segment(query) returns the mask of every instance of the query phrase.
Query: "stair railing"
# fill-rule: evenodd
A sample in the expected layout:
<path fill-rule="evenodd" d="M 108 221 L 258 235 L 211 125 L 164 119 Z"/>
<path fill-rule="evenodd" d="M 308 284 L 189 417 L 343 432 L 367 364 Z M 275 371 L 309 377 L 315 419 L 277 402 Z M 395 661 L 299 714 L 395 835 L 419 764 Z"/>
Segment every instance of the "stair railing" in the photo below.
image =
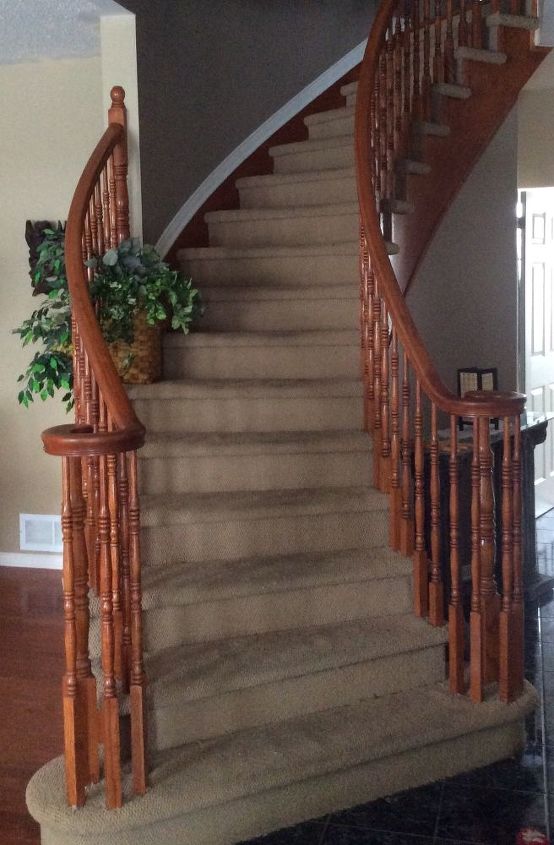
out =
<path fill-rule="evenodd" d="M 103 748 L 103 767 L 107 808 L 116 808 L 122 805 L 122 739 L 120 735 L 120 695 L 129 694 L 130 702 L 132 772 L 134 793 L 143 794 L 147 786 L 145 706 L 145 682 L 142 648 L 140 530 L 136 450 L 144 444 L 144 428 L 135 415 L 103 337 L 88 290 L 95 273 L 87 262 L 129 237 L 126 113 L 123 88 L 113 87 L 107 127 L 81 175 L 70 207 L 65 236 L 65 260 L 72 312 L 73 381 L 75 424 L 50 428 L 41 435 L 46 453 L 62 457 L 62 513 L 65 673 L 63 679 L 63 713 L 66 790 L 68 803 L 74 807 L 84 805 L 87 785 L 100 781 L 100 744 Z M 97 682 L 92 670 L 89 643 L 91 620 L 89 589 L 100 597 L 101 695 L 97 695 Z"/>
<path fill-rule="evenodd" d="M 433 84 L 455 82 L 456 49 L 460 45 L 481 46 L 481 3 L 461 0 L 383 0 L 376 16 L 361 69 L 357 96 L 355 133 L 358 189 L 361 214 L 360 247 L 362 360 L 366 427 L 374 439 L 374 486 L 390 495 L 390 546 L 413 558 L 415 613 L 437 627 L 444 624 L 446 600 L 449 631 L 449 682 L 452 693 L 468 693 L 475 703 L 483 700 L 488 683 L 498 682 L 500 699 L 507 702 L 517 697 L 523 690 L 522 490 L 520 414 L 524 411 L 525 397 L 518 393 L 473 392 L 460 399 L 444 386 L 415 326 L 389 260 L 390 215 L 398 201 L 404 199 L 405 178 L 397 163 L 409 156 L 413 126 L 433 119 Z M 469 621 L 469 642 L 465 642 L 462 513 L 469 493 L 471 502 L 469 521 L 471 586 Z M 500 503 L 495 505 L 490 425 L 492 419 L 502 420 Z M 458 423 L 461 417 L 472 421 L 470 491 L 462 490 L 460 472 L 468 447 L 459 443 Z M 520 3 L 510 3 L 506 10 L 493 0 L 488 11 L 522 12 Z M 500 514 L 500 531 L 495 530 L 495 512 Z M 466 676 L 466 656 L 469 663 L 469 680 Z"/>

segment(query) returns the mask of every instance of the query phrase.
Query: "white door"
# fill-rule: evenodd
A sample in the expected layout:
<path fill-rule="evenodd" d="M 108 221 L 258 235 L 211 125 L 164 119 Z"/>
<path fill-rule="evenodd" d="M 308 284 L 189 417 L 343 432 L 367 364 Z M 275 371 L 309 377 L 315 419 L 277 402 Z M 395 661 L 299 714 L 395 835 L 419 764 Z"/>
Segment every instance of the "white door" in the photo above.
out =
<path fill-rule="evenodd" d="M 524 264 L 525 316 L 525 391 L 528 397 L 527 409 L 537 413 L 554 412 L 554 193 L 554 188 L 532 189 L 525 192 Z M 537 515 L 554 507 L 554 420 L 549 424 L 546 442 L 535 449 L 535 490 Z"/>

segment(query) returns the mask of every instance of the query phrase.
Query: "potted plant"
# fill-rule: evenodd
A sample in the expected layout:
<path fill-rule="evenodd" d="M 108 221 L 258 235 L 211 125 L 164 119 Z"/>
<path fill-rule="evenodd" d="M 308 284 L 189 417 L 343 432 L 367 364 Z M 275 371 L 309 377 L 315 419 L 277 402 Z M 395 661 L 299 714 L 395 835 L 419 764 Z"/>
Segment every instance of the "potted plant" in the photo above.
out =
<path fill-rule="evenodd" d="M 188 333 L 194 319 L 202 313 L 199 293 L 183 274 L 170 268 L 151 245 L 143 245 L 136 239 L 129 239 L 100 256 L 85 263 L 95 270 L 90 295 L 97 308 L 98 319 L 118 370 L 124 381 L 145 384 L 161 376 L 161 329 L 164 325 Z M 23 383 L 17 400 L 27 408 L 37 395 L 44 401 L 60 389 L 65 390 L 63 398 L 68 411 L 72 406 L 72 369 L 71 314 L 64 258 L 64 230 L 60 227 L 43 229 L 43 241 L 38 245 L 36 262 L 32 275 L 33 288 L 45 294 L 41 305 L 13 332 L 20 336 L 23 346 L 33 343 L 42 343 L 42 349 L 36 352 L 18 381 Z"/>

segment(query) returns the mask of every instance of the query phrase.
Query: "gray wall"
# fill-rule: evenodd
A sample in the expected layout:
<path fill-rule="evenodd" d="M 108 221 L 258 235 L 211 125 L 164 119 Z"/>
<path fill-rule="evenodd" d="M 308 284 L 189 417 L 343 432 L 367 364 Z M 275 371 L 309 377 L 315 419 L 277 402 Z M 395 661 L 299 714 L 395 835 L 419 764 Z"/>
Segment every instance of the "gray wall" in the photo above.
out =
<path fill-rule="evenodd" d="M 144 239 L 154 243 L 178 209 L 209 173 L 260 124 L 333 63 L 368 36 L 375 0 L 155 0 L 123 0 L 123 4 L 137 16 L 137 38 Z"/>
<path fill-rule="evenodd" d="M 452 389 L 456 389 L 456 369 L 467 366 L 498 366 L 500 389 L 515 390 L 517 382 L 517 287 L 515 206 L 517 199 L 517 107 L 511 113 L 474 169 L 444 218 L 408 296 L 408 303 L 418 327 L 443 380 Z"/>

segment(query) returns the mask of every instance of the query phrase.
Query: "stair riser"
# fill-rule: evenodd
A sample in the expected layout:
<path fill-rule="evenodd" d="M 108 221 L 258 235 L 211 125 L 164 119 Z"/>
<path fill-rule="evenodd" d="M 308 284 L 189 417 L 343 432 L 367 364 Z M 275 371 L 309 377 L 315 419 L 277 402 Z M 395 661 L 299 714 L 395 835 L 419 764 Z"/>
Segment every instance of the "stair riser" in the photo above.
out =
<path fill-rule="evenodd" d="M 164 351 L 164 377 L 171 379 L 197 378 L 202 379 L 228 378 L 235 379 L 264 379 L 320 378 L 322 374 L 329 378 L 339 378 L 356 379 L 360 374 L 360 352 L 357 345 L 347 346 L 263 346 L 225 347 L 221 346 L 189 347 L 166 347 Z"/>
<path fill-rule="evenodd" d="M 228 845 L 262 835 L 275 830 L 388 795 L 436 781 L 516 755 L 524 746 L 524 725 L 522 719 L 501 726 L 489 728 L 443 742 L 424 746 L 316 777 L 307 778 L 282 787 L 273 788 L 245 798 L 208 807 L 149 826 L 136 827 L 118 834 L 117 845 L 150 845 L 153 841 L 167 845 L 182 845 L 184 841 L 200 845 Z M 105 834 L 76 839 L 74 833 L 66 834 L 43 824 L 41 828 L 41 845 L 106 845 Z"/>
<path fill-rule="evenodd" d="M 209 302 L 202 320 L 203 328 L 221 331 L 291 330 L 289 331 L 328 329 L 356 329 L 359 322 L 359 301 L 355 298 L 345 298 L 351 291 L 345 285 L 345 297 L 340 299 L 253 301 L 228 301 Z"/>
<path fill-rule="evenodd" d="M 274 157 L 274 173 L 291 173 L 306 172 L 315 170 L 336 169 L 354 166 L 354 146 L 352 145 L 309 150 L 298 152 L 292 152 Z"/>
<path fill-rule="evenodd" d="M 355 240 L 359 225 L 359 217 L 357 213 L 319 216 L 320 217 L 299 216 L 281 219 L 267 219 L 223 222 L 209 222 L 210 245 L 214 246 L 235 247 L 278 246 L 301 246 L 305 244 L 326 244 L 331 242 Z"/>
<path fill-rule="evenodd" d="M 216 523 L 210 522 L 142 528 L 142 558 L 145 565 L 157 566 L 175 563 L 185 560 L 195 561 L 228 560 L 260 556 L 283 555 L 316 551 L 338 551 L 347 548 L 372 548 L 385 545 L 388 539 L 388 520 L 385 512 L 371 514 L 367 512 L 346 512 L 309 515 L 285 516 L 281 518 L 264 518 L 257 520 L 236 520 Z"/>
<path fill-rule="evenodd" d="M 371 478 L 371 455 L 368 442 L 367 451 L 306 453 L 301 452 L 223 456 L 148 458 L 140 461 L 141 489 L 143 493 L 220 492 L 281 489 L 354 486 L 368 484 Z"/>
<path fill-rule="evenodd" d="M 309 125 L 309 136 L 310 140 L 337 137 L 353 137 L 354 132 L 355 120 L 354 115 L 348 115 L 341 118 L 315 123 Z"/>
<path fill-rule="evenodd" d="M 444 646 L 433 648 L 318 672 L 297 678 L 286 679 L 191 702 L 181 702 L 174 706 L 157 707 L 155 689 L 150 712 L 151 744 L 152 750 L 162 750 L 188 742 L 216 736 L 229 732 L 279 721 L 343 705 L 353 704 L 362 699 L 401 691 L 438 682 L 444 678 Z"/>
<path fill-rule="evenodd" d="M 362 430 L 362 397 L 299 397 L 276 399 L 261 396 L 254 398 L 235 398 L 219 399 L 207 398 L 160 400 L 135 400 L 134 404 L 136 412 L 146 428 L 152 431 L 185 432 L 220 431 L 228 432 L 259 431 L 325 430 Z"/>
<path fill-rule="evenodd" d="M 314 206 L 332 203 L 343 203 L 356 202 L 357 194 L 354 176 L 342 179 L 331 179 L 327 180 L 323 178 L 308 182 L 298 182 L 282 185 L 239 188 L 241 208 L 278 208 L 300 206 Z"/>
<path fill-rule="evenodd" d="M 183 269 L 186 275 L 190 275 L 198 286 L 209 285 L 217 286 L 228 285 L 266 285 L 285 286 L 297 284 L 302 285 L 331 285 L 357 279 L 359 274 L 357 249 L 353 248 L 350 254 L 324 255 L 282 256 L 277 255 L 265 257 L 213 259 L 203 259 L 187 260 L 183 262 Z"/>
<path fill-rule="evenodd" d="M 225 637 L 301 628 L 369 617 L 409 612 L 411 608 L 411 579 L 405 576 L 392 579 L 360 581 L 238 597 L 231 597 L 225 601 L 201 602 L 181 607 L 144 610 L 145 649 L 151 654 L 180 643 L 219 640 Z"/>

